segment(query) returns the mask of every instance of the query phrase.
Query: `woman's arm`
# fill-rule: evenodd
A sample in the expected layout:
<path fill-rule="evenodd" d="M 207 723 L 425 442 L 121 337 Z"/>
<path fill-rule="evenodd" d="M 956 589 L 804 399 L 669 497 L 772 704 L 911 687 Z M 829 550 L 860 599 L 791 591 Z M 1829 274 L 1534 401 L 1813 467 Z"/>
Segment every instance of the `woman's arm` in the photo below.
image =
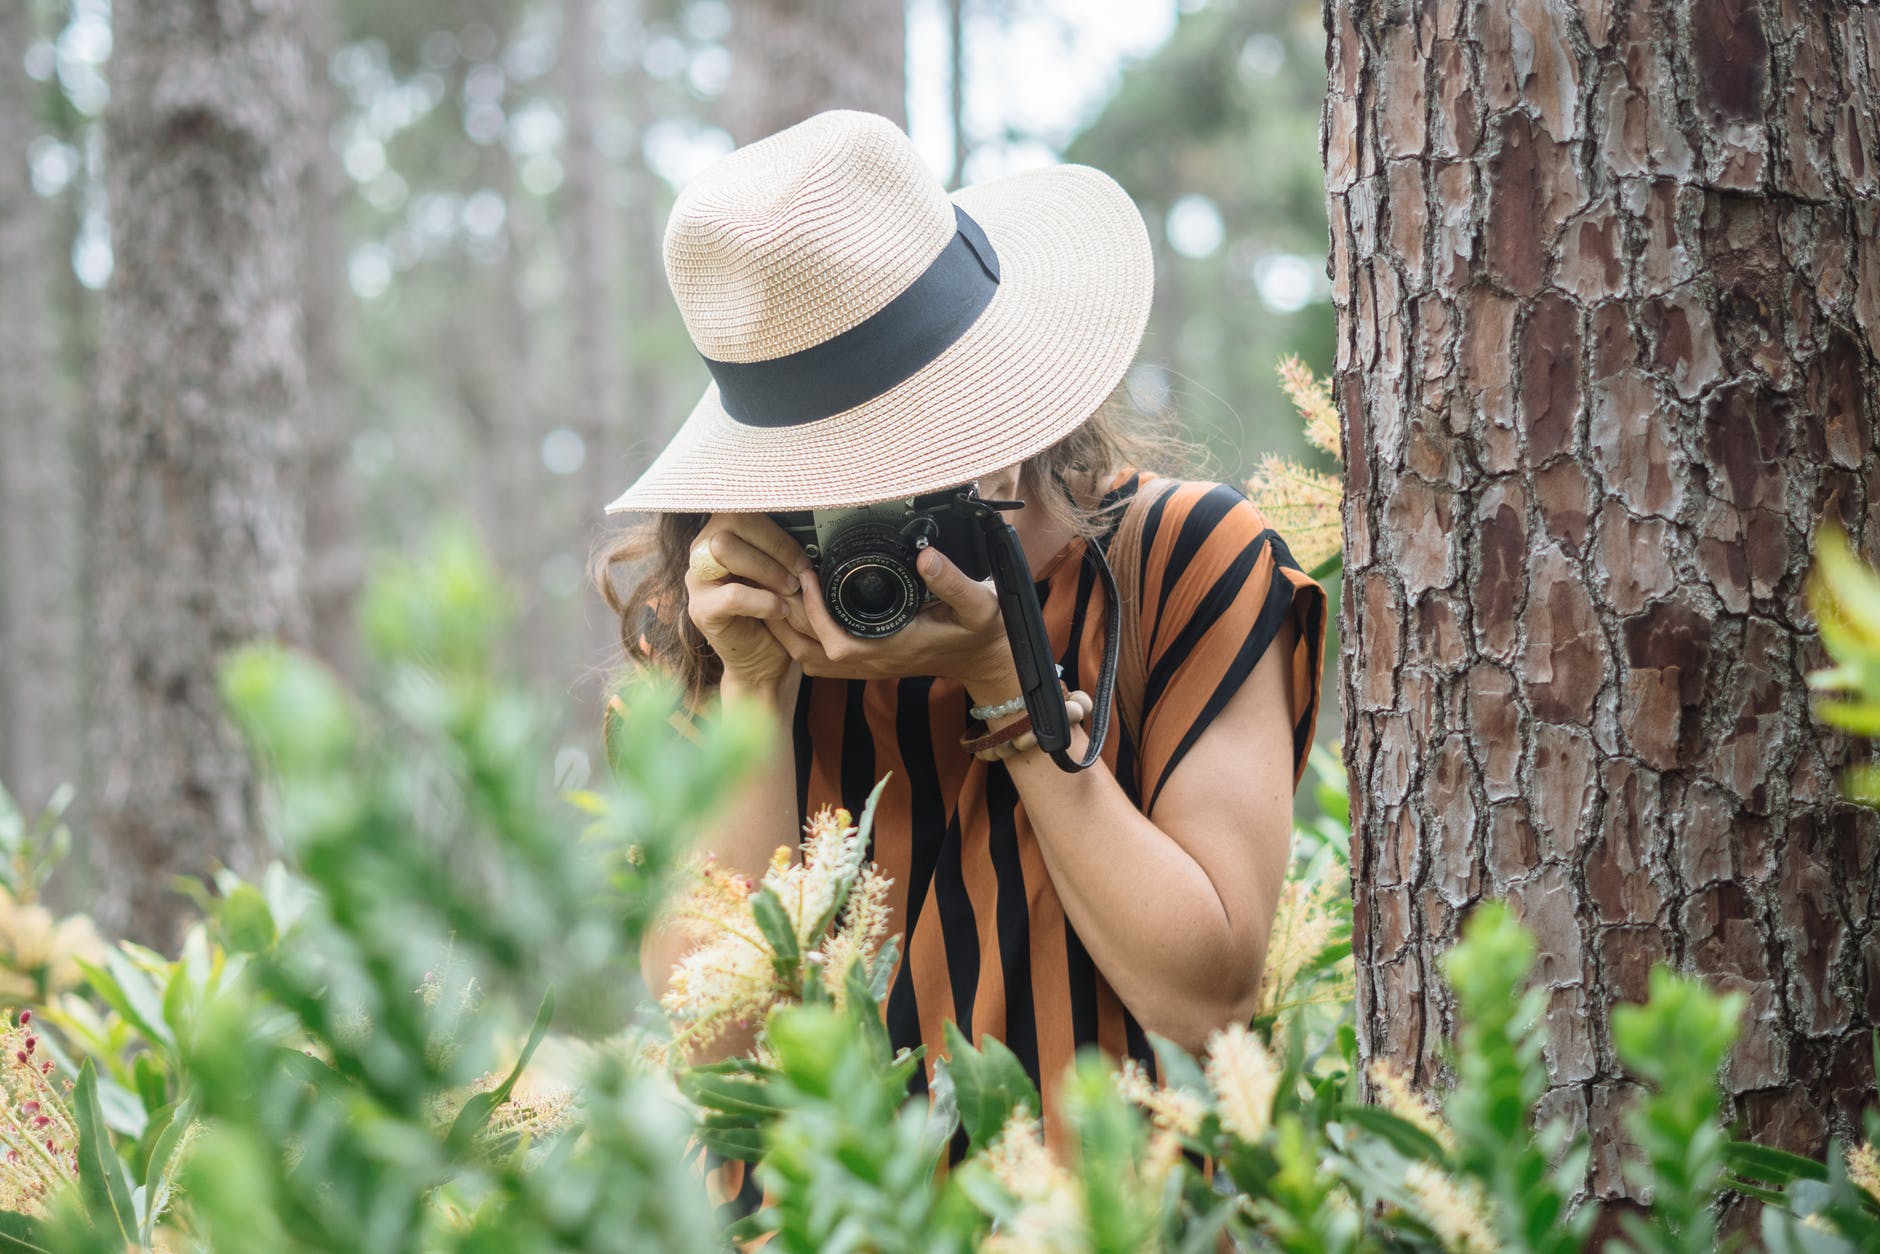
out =
<path fill-rule="evenodd" d="M 778 685 L 771 688 L 745 686 L 735 675 L 728 675 L 719 690 L 726 706 L 750 706 L 777 721 L 779 750 L 747 779 L 737 795 L 726 803 L 719 820 L 700 837 L 698 850 L 715 854 L 719 863 L 761 880 L 775 848 L 797 844 L 796 788 L 792 758 L 790 717 L 800 679 L 801 670 L 796 668 Z M 673 969 L 695 943 L 673 929 L 655 926 L 645 935 L 640 952 L 641 970 L 650 995 L 656 1000 L 666 992 Z M 755 1041 L 756 1025 L 746 1030 L 727 1034 L 707 1046 L 688 1051 L 692 1063 L 704 1063 L 748 1052 Z"/>
<path fill-rule="evenodd" d="M 803 671 L 762 627 L 767 618 L 782 620 L 801 612 L 797 572 L 810 566 L 800 546 L 772 520 L 761 514 L 715 514 L 707 521 L 692 547 L 706 550 L 723 570 L 718 578 L 702 579 L 696 565 L 686 573 L 686 612 L 724 664 L 718 694 L 726 708 L 745 706 L 774 721 L 779 749 L 729 800 L 720 819 L 699 841 L 699 851 L 715 854 L 719 864 L 760 879 L 776 847 L 797 845 L 798 825 L 790 724 Z M 674 967 L 691 943 L 670 929 L 654 927 L 642 941 L 641 970 L 652 997 L 665 993 Z M 754 1029 L 690 1052 L 693 1062 L 704 1062 L 747 1051 L 754 1040 Z"/>
<path fill-rule="evenodd" d="M 1250 1018 L 1290 848 L 1294 775 L 1292 665 L 1295 631 L 1290 623 L 1281 628 L 1249 676 L 1170 773 L 1147 817 L 1138 812 L 1109 770 L 1064 773 L 1047 755 L 1034 749 L 1006 759 L 1068 918 L 1094 962 L 1141 1025 L 1195 1052 L 1211 1031 Z M 1006 682 L 974 685 L 975 703 L 997 703 L 1020 689 L 1015 673 Z M 1072 755 L 1082 755 L 1086 740 L 1081 727 L 1073 730 Z"/>

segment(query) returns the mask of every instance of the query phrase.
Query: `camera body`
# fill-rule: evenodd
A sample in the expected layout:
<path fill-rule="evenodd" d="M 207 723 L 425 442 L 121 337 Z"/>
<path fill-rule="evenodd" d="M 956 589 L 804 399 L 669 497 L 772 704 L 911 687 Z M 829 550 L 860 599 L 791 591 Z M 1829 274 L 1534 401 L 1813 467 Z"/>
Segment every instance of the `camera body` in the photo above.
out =
<path fill-rule="evenodd" d="M 975 486 L 968 484 L 917 496 L 862 506 L 771 513 L 771 517 L 802 545 L 815 570 L 832 618 L 854 637 L 881 638 L 901 630 L 931 598 L 915 564 L 921 550 L 933 546 L 974 580 L 987 579 L 992 573 L 984 532 L 977 518 L 987 509 L 979 502 Z"/>

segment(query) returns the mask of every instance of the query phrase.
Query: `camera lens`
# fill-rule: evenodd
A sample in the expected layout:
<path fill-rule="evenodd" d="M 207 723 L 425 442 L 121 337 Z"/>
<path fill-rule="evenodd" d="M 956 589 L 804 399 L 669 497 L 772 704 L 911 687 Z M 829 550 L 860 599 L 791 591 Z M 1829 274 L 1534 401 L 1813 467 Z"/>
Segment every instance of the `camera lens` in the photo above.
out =
<path fill-rule="evenodd" d="M 876 566 L 864 566 L 853 570 L 844 582 L 842 590 L 846 607 L 859 618 L 873 620 L 886 617 L 896 609 L 900 602 L 900 587 L 883 568 Z"/>
<path fill-rule="evenodd" d="M 925 588 L 913 569 L 914 555 L 892 529 L 865 524 L 844 531 L 830 541 L 824 554 L 825 598 L 832 615 L 850 634 L 865 637 L 886 637 L 907 624 L 925 599 Z"/>

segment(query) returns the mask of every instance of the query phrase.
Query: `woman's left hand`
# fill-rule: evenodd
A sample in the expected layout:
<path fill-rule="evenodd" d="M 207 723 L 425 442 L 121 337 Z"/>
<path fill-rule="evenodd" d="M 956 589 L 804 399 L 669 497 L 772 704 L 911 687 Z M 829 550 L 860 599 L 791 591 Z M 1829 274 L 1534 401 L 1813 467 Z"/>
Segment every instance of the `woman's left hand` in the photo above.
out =
<path fill-rule="evenodd" d="M 869 679 L 930 675 L 961 681 L 976 699 L 1017 693 L 1018 683 L 996 593 L 988 583 L 975 582 L 936 549 L 923 550 L 916 567 L 935 599 L 898 632 L 876 640 L 851 635 L 835 621 L 825 603 L 819 581 L 813 571 L 801 574 L 800 608 L 814 634 L 806 634 L 791 621 L 765 620 L 765 625 L 810 677 Z"/>

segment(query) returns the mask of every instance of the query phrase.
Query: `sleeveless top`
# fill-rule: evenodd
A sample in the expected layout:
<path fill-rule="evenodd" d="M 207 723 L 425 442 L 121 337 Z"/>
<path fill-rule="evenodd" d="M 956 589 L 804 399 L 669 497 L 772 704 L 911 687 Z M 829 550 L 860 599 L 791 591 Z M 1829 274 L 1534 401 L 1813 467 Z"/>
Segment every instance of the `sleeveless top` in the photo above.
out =
<path fill-rule="evenodd" d="M 1094 1043 L 1116 1059 L 1136 1057 L 1153 1077 L 1156 1062 L 1143 1030 L 1095 965 L 1062 909 L 1020 796 L 1003 762 L 983 762 L 960 749 L 971 702 L 959 682 L 926 677 L 863 681 L 803 678 L 795 711 L 794 738 L 799 812 L 804 818 L 827 803 L 858 814 L 879 778 L 890 777 L 879 802 L 869 855 L 892 880 L 890 935 L 901 934 L 903 947 L 884 1010 L 895 1046 L 929 1046 L 914 1084 L 923 1088 L 943 1047 L 942 1021 L 952 1018 L 969 1041 L 991 1034 L 1009 1046 L 1041 1089 L 1047 1133 L 1053 1128 L 1060 1081 L 1078 1046 Z M 1291 722 L 1295 786 L 1303 769 L 1317 713 L 1325 629 L 1325 593 L 1297 566 L 1282 539 L 1235 487 L 1186 481 L 1167 493 L 1144 519 L 1135 585 L 1140 591 L 1139 645 L 1144 655 L 1139 741 L 1113 712 L 1103 759 L 1139 811 L 1148 813 L 1183 756 L 1252 671 L 1286 622 L 1293 625 Z M 1106 596 L 1078 538 L 1066 545 L 1034 578 L 1044 622 L 1067 687 L 1096 692 L 1107 616 Z M 1105 501 L 1124 499 L 1153 476 L 1126 471 Z M 1099 540 L 1107 553 L 1115 521 Z"/>

